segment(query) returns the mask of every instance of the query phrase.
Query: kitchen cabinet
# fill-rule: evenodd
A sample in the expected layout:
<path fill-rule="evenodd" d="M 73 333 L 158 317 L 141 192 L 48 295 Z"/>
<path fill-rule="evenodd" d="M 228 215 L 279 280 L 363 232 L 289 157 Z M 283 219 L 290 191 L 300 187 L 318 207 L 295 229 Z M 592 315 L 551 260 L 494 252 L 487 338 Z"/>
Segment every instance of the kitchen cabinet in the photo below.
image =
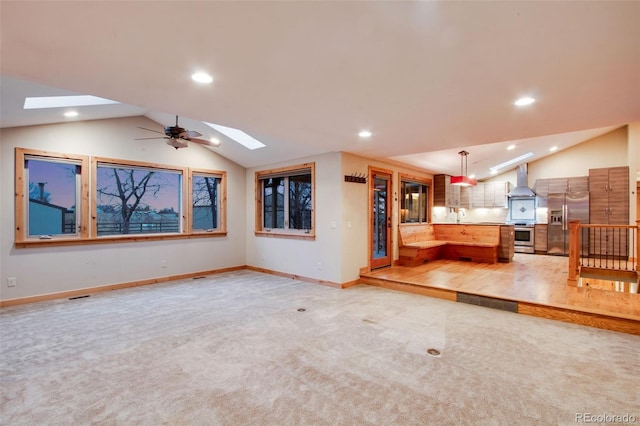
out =
<path fill-rule="evenodd" d="M 514 225 L 500 225 L 500 244 L 498 250 L 498 258 L 499 262 L 511 262 L 513 258 L 515 250 L 514 246 L 515 244 L 515 238 Z"/>
<path fill-rule="evenodd" d="M 589 176 L 580 176 L 578 177 L 557 178 L 537 179 L 533 189 L 536 194 L 537 207 L 548 207 L 548 198 L 549 194 L 556 194 L 580 192 L 589 192 Z"/>
<path fill-rule="evenodd" d="M 495 207 L 500 207 L 502 208 L 507 207 L 507 194 L 509 191 L 510 187 L 508 182 L 485 182 L 484 187 L 484 207 L 488 208 Z"/>
<path fill-rule="evenodd" d="M 469 187 L 461 186 L 460 189 L 460 205 L 458 205 L 462 208 L 470 208 L 471 206 L 471 196 L 472 188 L 475 188 L 473 187 Z"/>
<path fill-rule="evenodd" d="M 566 192 L 570 193 L 581 192 L 589 192 L 589 176 L 582 176 L 580 177 L 572 177 L 568 178 L 567 188 Z"/>
<path fill-rule="evenodd" d="M 629 166 L 620 167 L 589 169 L 589 191 L 590 201 L 589 205 L 590 223 L 601 225 L 629 225 Z M 597 232 L 592 237 L 590 253 L 602 255 L 606 254 L 616 256 L 628 256 L 628 233 L 613 232 L 616 230 L 611 229 L 604 232 Z"/>
<path fill-rule="evenodd" d="M 549 179 L 537 179 L 533 189 L 536 194 L 536 205 L 539 207 L 547 207 L 548 205 L 549 183 Z"/>
<path fill-rule="evenodd" d="M 485 208 L 499 207 L 503 208 L 507 207 L 507 194 L 511 188 L 509 182 L 489 182 L 479 183 L 475 186 L 469 187 L 463 187 L 456 185 L 450 185 L 450 175 L 435 175 L 433 180 L 434 190 L 434 206 L 441 207 Z"/>
<path fill-rule="evenodd" d="M 475 208 L 483 208 L 485 204 L 484 201 L 485 187 L 485 183 L 479 182 L 475 187 L 470 187 L 471 191 L 470 202 L 470 207 Z"/>
<path fill-rule="evenodd" d="M 433 184 L 434 186 L 434 196 L 433 205 L 437 207 L 460 207 L 460 191 L 461 187 L 457 185 L 451 185 L 450 180 L 450 175 L 439 174 L 434 176 Z"/>
<path fill-rule="evenodd" d="M 581 192 L 585 192 L 589 191 L 589 176 L 580 176 L 576 177 L 558 178 L 542 179 L 536 180 L 536 190 L 535 188 L 536 195 L 547 196 L 550 194 L 564 193 Z M 540 180 L 540 187 L 538 190 L 538 183 Z"/>
<path fill-rule="evenodd" d="M 538 252 L 546 254 L 547 252 L 547 248 L 548 224 L 536 224 L 534 230 L 534 248 L 535 252 Z"/>

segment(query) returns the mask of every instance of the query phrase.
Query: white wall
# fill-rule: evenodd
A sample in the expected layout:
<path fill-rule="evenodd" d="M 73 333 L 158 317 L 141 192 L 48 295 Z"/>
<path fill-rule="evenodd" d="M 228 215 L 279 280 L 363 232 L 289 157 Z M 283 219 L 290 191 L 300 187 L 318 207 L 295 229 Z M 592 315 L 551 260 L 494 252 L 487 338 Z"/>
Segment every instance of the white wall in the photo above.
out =
<path fill-rule="evenodd" d="M 341 270 L 340 247 L 343 222 L 340 215 L 343 198 L 340 185 L 341 171 L 340 153 L 329 153 L 321 155 L 294 160 L 246 170 L 246 183 L 245 192 L 247 237 L 246 238 L 246 264 L 256 267 L 333 283 L 341 283 Z M 315 162 L 315 236 L 314 240 L 255 235 L 255 172 L 296 165 Z M 332 228 L 332 222 L 336 222 L 336 227 Z"/>
<path fill-rule="evenodd" d="M 186 149 L 175 150 L 160 140 L 134 141 L 139 133 L 138 127 L 159 127 L 158 124 L 143 117 L 130 117 L 120 119 L 88 121 L 27 127 L 5 128 L 0 131 L 0 168 L 1 184 L 0 207 L 0 299 L 4 300 L 163 277 L 241 265 L 245 265 L 245 169 L 197 144 L 192 144 Z M 16 147 L 64 153 L 88 155 L 164 164 L 227 171 L 227 236 L 179 240 L 19 249 L 13 248 L 14 228 L 14 151 Z M 17 287 L 7 288 L 7 277 L 17 277 Z M 161 268 L 161 260 L 166 260 L 166 268 Z"/>

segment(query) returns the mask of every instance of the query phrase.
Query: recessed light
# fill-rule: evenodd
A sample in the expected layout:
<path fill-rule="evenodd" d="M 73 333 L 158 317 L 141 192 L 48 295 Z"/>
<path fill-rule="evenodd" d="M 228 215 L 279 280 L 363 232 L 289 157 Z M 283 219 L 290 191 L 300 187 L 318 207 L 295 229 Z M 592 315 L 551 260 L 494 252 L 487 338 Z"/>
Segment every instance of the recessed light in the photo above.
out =
<path fill-rule="evenodd" d="M 526 106 L 534 103 L 535 101 L 535 99 L 531 97 L 524 97 L 517 99 L 514 103 L 514 105 L 519 106 Z"/>
<path fill-rule="evenodd" d="M 359 132 L 358 135 L 361 138 L 365 138 L 363 139 L 369 138 L 373 135 L 372 134 L 369 130 L 363 130 Z"/>
<path fill-rule="evenodd" d="M 64 113 L 64 116 L 69 118 L 76 117 L 80 114 L 76 111 L 68 111 Z"/>
<path fill-rule="evenodd" d="M 217 138 L 213 137 L 211 139 L 210 137 L 210 141 L 215 147 L 220 146 L 220 142 Z"/>
<path fill-rule="evenodd" d="M 509 145 L 507 148 L 507 150 L 512 150 L 516 148 L 516 145 L 512 144 L 513 145 Z"/>
<path fill-rule="evenodd" d="M 556 146 L 554 146 L 550 148 L 550 151 L 553 152 L 557 150 L 559 148 Z"/>
<path fill-rule="evenodd" d="M 495 169 L 491 169 L 490 172 L 491 175 L 495 175 L 499 172 Z"/>
<path fill-rule="evenodd" d="M 192 74 L 191 78 L 196 82 L 206 84 L 210 83 L 213 81 L 213 77 L 206 73 L 202 72 L 197 72 L 193 74 Z"/>

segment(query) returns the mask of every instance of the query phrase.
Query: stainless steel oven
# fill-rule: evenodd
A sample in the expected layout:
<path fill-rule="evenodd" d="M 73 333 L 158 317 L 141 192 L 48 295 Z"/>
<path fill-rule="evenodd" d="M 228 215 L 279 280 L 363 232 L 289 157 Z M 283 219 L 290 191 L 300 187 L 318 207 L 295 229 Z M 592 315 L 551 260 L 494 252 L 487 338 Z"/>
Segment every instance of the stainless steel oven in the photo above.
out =
<path fill-rule="evenodd" d="M 520 253 L 534 253 L 534 226 L 532 225 L 525 226 L 519 225 L 514 225 L 514 251 Z"/>

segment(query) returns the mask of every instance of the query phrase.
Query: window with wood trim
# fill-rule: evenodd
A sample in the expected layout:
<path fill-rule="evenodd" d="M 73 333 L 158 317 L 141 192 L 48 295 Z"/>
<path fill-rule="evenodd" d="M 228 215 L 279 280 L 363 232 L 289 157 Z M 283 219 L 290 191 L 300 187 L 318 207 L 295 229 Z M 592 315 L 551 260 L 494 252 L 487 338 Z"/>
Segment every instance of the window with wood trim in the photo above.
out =
<path fill-rule="evenodd" d="M 314 237 L 315 233 L 315 211 L 314 207 L 315 193 L 315 163 L 308 163 L 302 165 L 271 170 L 256 172 L 256 234 L 291 236 Z"/>
<path fill-rule="evenodd" d="M 226 229 L 225 219 L 226 181 L 226 173 L 198 170 L 193 170 L 191 176 L 191 202 L 190 202 L 192 214 L 190 223 L 192 232 L 220 232 Z"/>
<path fill-rule="evenodd" d="M 15 176 L 16 174 L 15 188 L 16 229 L 15 236 L 16 242 L 27 239 L 48 240 L 55 238 L 81 238 L 87 236 L 88 206 L 88 157 L 84 156 L 68 155 L 16 148 Z"/>
<path fill-rule="evenodd" d="M 155 164 L 123 160 L 64 154 L 17 148 L 15 174 L 15 243 L 16 247 L 47 246 L 121 241 L 130 238 L 139 241 L 200 236 L 226 235 L 226 172 Z"/>
<path fill-rule="evenodd" d="M 400 223 L 427 223 L 430 219 L 430 209 L 431 203 L 429 193 L 431 182 L 430 180 L 417 178 L 412 176 L 400 174 Z"/>
<path fill-rule="evenodd" d="M 155 166 L 143 163 L 134 163 L 108 159 L 96 159 L 95 164 L 95 190 L 94 223 L 96 236 L 146 234 L 181 233 L 183 229 L 182 212 L 185 211 L 182 198 L 184 169 L 165 166 Z"/>

